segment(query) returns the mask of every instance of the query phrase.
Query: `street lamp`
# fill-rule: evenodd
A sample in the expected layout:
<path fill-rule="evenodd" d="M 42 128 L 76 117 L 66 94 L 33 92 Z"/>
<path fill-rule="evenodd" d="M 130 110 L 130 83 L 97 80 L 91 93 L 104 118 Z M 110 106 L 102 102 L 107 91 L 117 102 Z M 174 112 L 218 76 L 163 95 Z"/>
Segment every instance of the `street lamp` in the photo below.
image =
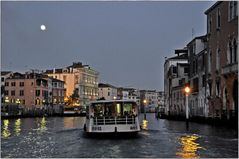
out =
<path fill-rule="evenodd" d="M 186 121 L 188 121 L 189 115 L 188 102 L 188 97 L 191 90 L 189 86 L 186 86 L 184 89 L 184 90 L 186 97 L 185 106 L 186 104 Z"/>
<path fill-rule="evenodd" d="M 116 96 L 114 96 L 113 99 L 116 100 Z"/>
<path fill-rule="evenodd" d="M 147 100 L 145 99 L 143 100 L 144 106 L 144 120 L 146 120 L 146 108 Z"/>

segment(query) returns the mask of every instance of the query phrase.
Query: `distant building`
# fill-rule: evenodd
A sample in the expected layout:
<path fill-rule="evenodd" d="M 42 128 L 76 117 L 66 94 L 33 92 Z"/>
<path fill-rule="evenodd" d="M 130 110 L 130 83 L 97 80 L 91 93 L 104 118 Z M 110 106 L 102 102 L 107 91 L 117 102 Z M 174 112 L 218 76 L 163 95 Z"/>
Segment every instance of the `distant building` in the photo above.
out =
<path fill-rule="evenodd" d="M 188 83 L 189 65 L 190 64 L 184 63 L 177 63 L 177 65 L 176 66 L 172 65 L 171 66 L 168 72 L 168 76 L 170 80 L 170 90 L 171 96 L 169 96 L 169 100 L 171 104 L 171 105 L 169 108 L 170 115 L 179 116 L 185 116 L 185 95 L 184 88 L 187 83 Z"/>
<path fill-rule="evenodd" d="M 207 32 L 208 46 L 207 50 L 208 54 L 207 83 L 207 88 L 208 92 L 207 97 L 209 100 L 209 117 L 216 118 L 231 119 L 235 119 L 237 122 L 238 108 L 238 1 L 218 1 L 205 12 L 207 16 Z"/>
<path fill-rule="evenodd" d="M 4 101 L 4 97 L 5 87 L 5 82 L 6 78 L 10 77 L 13 73 L 14 72 L 9 71 L 1 71 L 1 103 L 5 102 Z"/>
<path fill-rule="evenodd" d="M 52 93 L 53 105 L 55 104 L 60 105 L 64 105 L 64 81 L 63 81 L 56 79 L 53 78 L 52 81 Z"/>
<path fill-rule="evenodd" d="M 99 95 L 98 97 L 99 99 L 104 98 L 106 100 L 112 100 L 117 98 L 117 87 L 114 86 L 109 84 L 99 83 L 98 88 Z"/>
<path fill-rule="evenodd" d="M 147 112 L 154 112 L 155 110 L 158 106 L 158 92 L 155 90 L 140 90 L 140 98 L 141 102 L 140 100 L 141 105 L 140 103 L 141 112 L 144 112 L 144 108 Z M 146 106 L 143 101 L 146 100 Z"/>
<path fill-rule="evenodd" d="M 165 104 L 165 95 L 163 91 L 161 91 L 157 93 L 158 105 L 158 112 L 165 114 L 166 113 L 165 109 L 166 111 Z"/>
<path fill-rule="evenodd" d="M 188 52 L 187 48 L 182 49 L 176 50 L 175 49 L 175 53 L 178 55 L 173 57 L 165 59 L 164 68 L 164 84 L 165 102 L 166 115 L 170 115 L 170 110 L 174 109 L 173 108 L 172 98 L 173 94 L 172 90 L 173 84 L 173 78 L 175 77 L 171 75 L 177 74 L 177 64 L 188 64 Z M 185 71 L 186 73 L 186 70 Z M 186 83 L 186 80 L 185 81 Z"/>
<path fill-rule="evenodd" d="M 48 77 L 44 75 L 37 73 L 31 72 L 33 73 L 20 74 L 22 73 L 15 73 L 9 77 L 5 80 L 5 103 L 10 104 L 16 104 L 27 107 L 31 108 L 34 107 L 42 107 L 50 103 L 47 103 L 48 100 Z"/>
<path fill-rule="evenodd" d="M 77 98 L 76 103 L 72 103 L 78 105 L 84 105 L 88 103 L 89 101 L 94 100 L 98 98 L 98 79 L 99 73 L 87 65 L 82 65 L 82 63 L 78 62 L 79 63 L 74 63 L 70 66 L 64 68 L 58 69 L 46 70 L 47 75 L 56 79 L 59 79 L 65 82 L 65 102 L 69 101 L 71 97 Z"/>
<path fill-rule="evenodd" d="M 206 97 L 206 66 L 207 60 L 206 62 L 207 50 L 207 45 L 206 40 L 207 42 L 206 36 L 198 36 L 200 37 L 196 37 L 191 41 L 187 44 L 188 53 L 189 57 L 189 81 L 191 89 L 191 90 L 189 98 L 189 105 L 190 115 L 193 116 L 207 117 L 208 115 L 208 101 Z"/>

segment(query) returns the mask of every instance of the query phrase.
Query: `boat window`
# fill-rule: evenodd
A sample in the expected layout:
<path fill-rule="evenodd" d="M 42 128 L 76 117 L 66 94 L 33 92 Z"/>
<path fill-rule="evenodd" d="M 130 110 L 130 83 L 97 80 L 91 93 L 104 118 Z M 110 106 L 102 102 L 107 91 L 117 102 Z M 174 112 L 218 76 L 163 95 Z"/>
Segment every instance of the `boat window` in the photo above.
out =
<path fill-rule="evenodd" d="M 132 115 L 132 110 L 133 104 L 131 103 L 123 103 L 123 115 L 125 116 Z"/>
<path fill-rule="evenodd" d="M 103 117 L 103 115 L 104 111 L 103 113 L 104 106 L 101 102 L 100 104 L 94 104 L 93 108 L 94 106 L 94 116 L 99 117 Z"/>
<path fill-rule="evenodd" d="M 105 118 L 106 117 L 116 116 L 115 115 L 114 103 L 105 103 L 104 114 Z"/>
<path fill-rule="evenodd" d="M 122 112 L 121 114 L 122 111 L 121 110 L 121 105 L 122 104 L 118 103 L 116 105 L 116 110 L 117 116 L 121 116 Z"/>

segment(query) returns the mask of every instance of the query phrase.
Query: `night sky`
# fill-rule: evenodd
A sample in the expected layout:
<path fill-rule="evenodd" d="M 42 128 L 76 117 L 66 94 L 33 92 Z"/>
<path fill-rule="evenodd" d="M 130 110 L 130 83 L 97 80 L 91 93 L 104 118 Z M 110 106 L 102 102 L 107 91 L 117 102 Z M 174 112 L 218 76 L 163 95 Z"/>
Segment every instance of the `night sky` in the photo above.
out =
<path fill-rule="evenodd" d="M 100 73 L 100 82 L 110 83 L 116 86 L 131 87 L 142 89 L 152 89 L 163 90 L 163 70 L 164 58 L 174 56 L 174 49 L 183 48 L 192 38 L 192 28 L 194 28 L 194 36 L 206 35 L 206 17 L 204 13 L 215 2 L 209 1 L 185 2 L 165 2 L 161 1 L 155 2 L 76 2 L 63 2 L 59 1 L 43 2 L 1 2 L 1 37 L 1 67 L 2 71 L 13 71 L 24 72 L 33 69 L 37 69 L 42 70 L 65 67 L 79 61 L 89 65 Z M 42 31 L 40 27 L 43 23 L 46 27 L 46 31 Z"/>

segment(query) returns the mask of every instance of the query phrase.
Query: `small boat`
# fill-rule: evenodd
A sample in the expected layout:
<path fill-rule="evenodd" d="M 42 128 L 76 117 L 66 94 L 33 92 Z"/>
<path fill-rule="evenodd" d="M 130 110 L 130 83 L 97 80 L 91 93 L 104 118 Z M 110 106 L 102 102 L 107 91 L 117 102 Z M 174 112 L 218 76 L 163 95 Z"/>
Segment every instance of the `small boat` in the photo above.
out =
<path fill-rule="evenodd" d="M 131 100 L 102 100 L 98 101 L 95 101 L 90 103 L 86 108 L 86 121 L 84 125 L 84 131 L 88 134 L 96 134 L 115 133 L 122 133 L 133 134 L 131 133 L 138 134 L 136 133 L 140 131 L 140 128 L 138 116 L 138 107 L 135 101 Z"/>

